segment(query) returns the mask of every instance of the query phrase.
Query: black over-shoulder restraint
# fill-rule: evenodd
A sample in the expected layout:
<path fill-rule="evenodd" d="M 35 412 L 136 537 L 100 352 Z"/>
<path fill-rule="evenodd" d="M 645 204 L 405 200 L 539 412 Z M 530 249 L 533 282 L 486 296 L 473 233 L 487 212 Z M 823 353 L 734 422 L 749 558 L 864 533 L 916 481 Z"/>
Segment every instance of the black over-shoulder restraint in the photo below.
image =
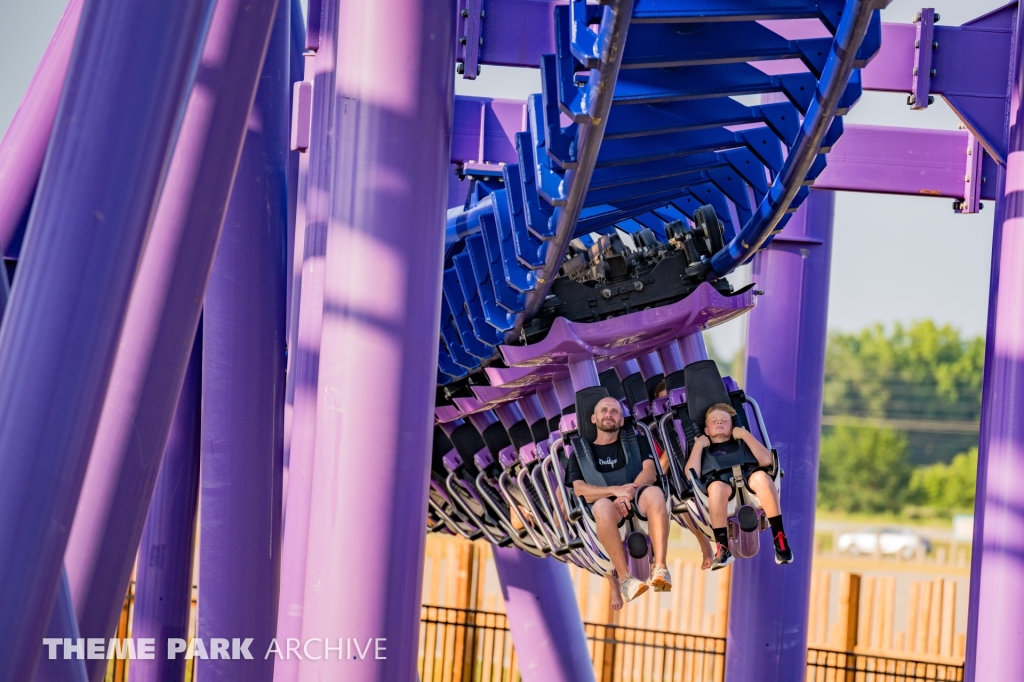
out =
<path fill-rule="evenodd" d="M 612 472 L 602 473 L 597 470 L 591 443 L 596 440 L 597 428 L 591 421 L 591 417 L 598 402 L 610 394 L 603 385 L 578 391 L 576 395 L 576 410 L 578 430 L 579 435 L 573 438 L 572 443 L 585 482 L 591 485 L 606 487 L 622 485 L 632 483 L 642 470 L 642 459 L 636 435 L 631 426 L 625 424 L 619 433 L 619 438 L 626 460 L 625 466 Z"/>

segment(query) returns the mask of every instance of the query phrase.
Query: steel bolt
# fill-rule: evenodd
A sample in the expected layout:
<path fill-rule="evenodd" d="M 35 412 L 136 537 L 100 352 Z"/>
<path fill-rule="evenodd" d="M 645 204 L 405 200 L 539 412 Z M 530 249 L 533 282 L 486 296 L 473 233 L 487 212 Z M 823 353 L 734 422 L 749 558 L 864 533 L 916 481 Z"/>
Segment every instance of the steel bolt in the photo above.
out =
<path fill-rule="evenodd" d="M 606 299 L 610 299 L 613 295 L 611 289 L 607 288 L 601 290 L 601 296 Z"/>
<path fill-rule="evenodd" d="M 934 96 L 929 95 L 928 98 L 928 104 L 934 104 L 935 99 Z"/>
<path fill-rule="evenodd" d="M 460 74 L 464 74 L 464 64 L 462 63 L 457 63 L 456 68 L 457 73 Z"/>
<path fill-rule="evenodd" d="M 644 286 L 643 282 L 638 280 L 634 282 L 634 289 L 639 292 L 643 290 Z"/>
<path fill-rule="evenodd" d="M 469 15 L 468 10 L 469 9 L 463 9 L 461 12 L 461 16 L 464 18 L 468 18 Z"/>
<path fill-rule="evenodd" d="M 466 45 L 467 41 L 467 37 L 463 36 L 459 38 L 459 44 L 462 45 Z"/>
<path fill-rule="evenodd" d="M 935 70 L 934 68 L 930 70 L 930 76 L 935 77 L 937 74 L 936 68 Z"/>

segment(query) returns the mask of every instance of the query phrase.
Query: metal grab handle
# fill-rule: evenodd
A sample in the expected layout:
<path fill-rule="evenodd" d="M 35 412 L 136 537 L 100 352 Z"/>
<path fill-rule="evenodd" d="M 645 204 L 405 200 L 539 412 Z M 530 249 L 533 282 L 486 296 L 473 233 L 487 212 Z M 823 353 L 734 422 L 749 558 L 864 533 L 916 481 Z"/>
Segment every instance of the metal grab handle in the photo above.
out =
<path fill-rule="evenodd" d="M 468 503 L 462 498 L 460 493 L 455 492 L 453 481 L 456 475 L 453 471 L 447 478 L 445 483 L 453 502 L 457 505 L 462 507 L 463 513 L 471 519 L 476 524 L 478 528 L 487 538 L 493 544 L 500 545 L 502 541 L 497 539 L 496 537 L 477 514 L 470 509 Z"/>

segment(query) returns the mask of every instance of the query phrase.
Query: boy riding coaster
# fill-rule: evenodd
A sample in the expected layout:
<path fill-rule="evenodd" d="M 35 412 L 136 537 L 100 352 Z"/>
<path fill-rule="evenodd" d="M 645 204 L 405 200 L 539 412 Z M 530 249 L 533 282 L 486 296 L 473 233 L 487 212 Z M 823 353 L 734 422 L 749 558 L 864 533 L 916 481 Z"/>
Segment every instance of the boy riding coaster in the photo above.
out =
<path fill-rule="evenodd" d="M 608 577 L 612 585 L 612 607 L 617 610 L 623 603 L 618 597 L 619 591 L 626 602 L 630 601 L 651 588 L 658 592 L 671 590 L 671 578 L 666 565 L 666 557 L 669 527 L 667 502 L 662 491 L 657 485 L 657 474 L 651 449 L 641 447 L 642 469 L 631 483 L 607 487 L 588 484 L 584 479 L 577 453 L 571 454 L 566 467 L 565 484 L 590 505 L 598 539 L 616 571 Z M 622 409 L 618 401 L 606 396 L 596 404 L 591 420 L 597 428 L 596 440 L 591 445 L 596 466 L 602 474 L 618 471 L 626 466 L 627 457 L 619 436 L 624 423 Z M 629 572 L 619 528 L 620 522 L 629 515 L 634 506 L 640 517 L 647 520 L 654 558 L 649 585 L 632 576 Z M 624 577 L 619 586 L 618 577 Z"/>
<path fill-rule="evenodd" d="M 733 427 L 733 419 L 736 415 L 735 409 L 727 403 L 719 403 L 709 407 L 705 414 L 705 434 L 696 439 L 686 464 L 686 471 L 696 471 L 708 492 L 708 502 L 714 536 L 718 546 L 711 570 L 716 570 L 730 564 L 733 557 L 728 547 L 727 510 L 732 494 L 733 475 L 731 470 L 718 470 L 714 465 L 715 458 L 732 455 L 741 447 L 746 446 L 759 465 L 744 476 L 745 485 L 758 497 L 772 531 L 777 564 L 788 564 L 793 562 L 793 554 L 785 535 L 778 492 L 768 472 L 774 461 L 771 452 L 743 427 Z"/>

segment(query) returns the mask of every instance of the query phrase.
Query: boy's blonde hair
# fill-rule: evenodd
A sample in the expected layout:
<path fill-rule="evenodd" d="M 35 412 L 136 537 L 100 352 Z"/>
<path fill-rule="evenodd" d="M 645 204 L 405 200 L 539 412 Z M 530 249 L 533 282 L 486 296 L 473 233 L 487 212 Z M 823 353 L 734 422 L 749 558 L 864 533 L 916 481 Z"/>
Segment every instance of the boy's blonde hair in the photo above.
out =
<path fill-rule="evenodd" d="M 719 411 L 724 412 L 732 418 L 736 416 L 737 412 L 732 406 L 726 403 L 717 403 L 708 408 L 705 414 L 705 422 L 709 418 L 710 414 L 715 411 Z"/>

